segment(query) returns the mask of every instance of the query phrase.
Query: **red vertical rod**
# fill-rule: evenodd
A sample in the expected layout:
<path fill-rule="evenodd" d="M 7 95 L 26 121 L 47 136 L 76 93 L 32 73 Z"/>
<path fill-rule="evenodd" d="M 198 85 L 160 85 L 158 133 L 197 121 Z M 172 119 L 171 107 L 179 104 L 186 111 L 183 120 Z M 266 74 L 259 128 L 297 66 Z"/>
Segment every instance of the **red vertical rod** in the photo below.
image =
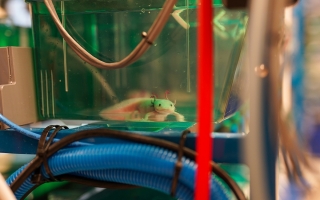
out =
<path fill-rule="evenodd" d="M 198 11 L 198 73 L 197 77 L 198 85 L 197 83 L 198 91 L 197 95 L 198 97 L 197 112 L 198 118 L 198 134 L 196 144 L 197 157 L 196 160 L 198 167 L 196 177 L 196 183 L 195 200 L 206 200 L 210 199 L 209 181 L 211 170 L 210 164 L 209 163 L 212 157 L 212 142 L 211 133 L 213 129 L 213 118 L 212 114 L 214 106 L 213 104 L 214 94 L 214 76 L 213 74 L 214 70 L 213 62 L 214 64 L 213 33 L 213 27 L 212 22 L 213 17 L 212 0 L 199 0 Z"/>

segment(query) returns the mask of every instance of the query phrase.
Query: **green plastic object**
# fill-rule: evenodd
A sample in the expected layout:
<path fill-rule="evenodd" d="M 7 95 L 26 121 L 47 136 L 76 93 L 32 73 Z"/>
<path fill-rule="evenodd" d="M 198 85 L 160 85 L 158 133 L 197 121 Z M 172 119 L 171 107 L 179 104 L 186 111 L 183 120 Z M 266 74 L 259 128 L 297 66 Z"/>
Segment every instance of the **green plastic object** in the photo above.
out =
<path fill-rule="evenodd" d="M 147 188 L 143 188 L 123 189 L 111 189 L 97 190 L 96 188 L 82 195 L 83 196 L 87 196 L 86 197 L 87 200 L 106 200 L 104 199 L 113 200 L 120 200 L 124 199 L 133 200 L 175 200 L 177 199 L 170 196 L 159 191 Z M 81 196 L 77 196 L 77 198 L 74 198 L 69 194 L 73 192 L 68 191 L 64 191 L 60 192 L 60 194 L 57 192 L 53 192 L 48 196 L 51 197 L 55 197 L 53 198 L 48 198 L 48 200 L 76 200 L 80 198 Z"/>
<path fill-rule="evenodd" d="M 89 65 L 80 59 L 64 41 L 51 18 L 42 0 L 27 0 L 32 6 L 32 13 L 34 41 L 35 70 L 38 112 L 40 119 L 61 118 L 65 119 L 118 120 L 118 119 L 103 118 L 98 114 L 103 110 L 116 105 L 125 100 L 136 98 L 148 98 L 154 93 L 158 99 L 165 99 L 165 91 L 169 91 L 168 97 L 172 102 L 176 101 L 176 112 L 182 115 L 187 122 L 195 122 L 197 118 L 196 113 L 197 103 L 196 99 L 197 89 L 196 77 L 197 69 L 197 9 L 195 0 L 179 0 L 175 6 L 173 12 L 158 39 L 140 59 L 126 68 L 114 70 L 99 69 Z M 128 55 L 141 40 L 141 33 L 148 30 L 162 7 L 164 0 L 76 0 L 68 1 L 53 1 L 54 5 L 61 20 L 69 34 L 83 47 L 94 56 L 106 62 L 113 62 L 118 61 Z M 241 51 L 246 30 L 247 18 L 247 12 L 239 10 L 235 11 L 224 9 L 220 0 L 214 2 L 214 14 L 213 24 L 215 43 L 215 99 L 214 121 L 218 122 L 226 118 L 226 111 Z M 137 113 L 128 114 L 135 109 L 129 110 L 117 110 L 118 114 L 126 114 L 126 126 L 130 126 L 132 120 L 131 115 L 137 115 L 139 119 L 145 118 Z M 169 116 L 163 120 L 172 121 L 177 121 L 176 116 Z"/>
<path fill-rule="evenodd" d="M 46 196 L 48 192 L 55 190 L 59 189 L 57 188 L 62 188 L 68 183 L 66 182 L 52 182 L 50 183 L 46 183 L 40 186 L 36 189 L 33 192 L 32 190 L 32 194 L 35 200 L 36 199 L 44 199 L 44 196 Z"/>
<path fill-rule="evenodd" d="M 0 47 L 13 46 L 32 46 L 33 41 L 31 28 L 27 28 L 19 27 L 13 25 L 5 24 L 0 22 Z"/>

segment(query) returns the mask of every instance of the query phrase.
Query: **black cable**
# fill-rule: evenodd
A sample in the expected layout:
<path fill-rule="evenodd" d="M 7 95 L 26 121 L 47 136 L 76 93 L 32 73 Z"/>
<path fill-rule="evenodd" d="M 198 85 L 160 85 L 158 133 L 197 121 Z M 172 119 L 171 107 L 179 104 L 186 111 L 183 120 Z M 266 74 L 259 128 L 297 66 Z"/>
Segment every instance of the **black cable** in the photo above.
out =
<path fill-rule="evenodd" d="M 66 181 L 94 187 L 104 188 L 111 189 L 124 189 L 139 188 L 139 186 L 132 185 L 119 183 L 113 182 L 102 181 L 90 179 L 82 177 L 70 175 L 58 175 L 60 176 L 55 176 L 56 180 L 49 180 L 45 182 L 42 182 L 34 186 L 27 192 L 24 195 L 21 199 L 25 199 L 31 192 L 43 184 L 51 182 L 55 182 Z"/>
<path fill-rule="evenodd" d="M 178 156 L 177 161 L 175 165 L 175 170 L 172 182 L 170 194 L 173 197 L 175 197 L 176 190 L 178 185 L 178 181 L 181 170 L 183 166 L 182 160 L 183 154 L 183 148 L 185 144 L 185 142 L 187 135 L 191 132 L 188 130 L 184 130 L 180 138 L 179 147 Z"/>
<path fill-rule="evenodd" d="M 61 139 L 57 142 L 51 145 L 48 149 L 46 155 L 49 157 L 55 153 L 62 148 L 65 147 L 73 142 L 81 140 L 86 138 L 99 137 L 109 137 L 133 141 L 139 143 L 152 145 L 160 147 L 171 150 L 176 152 L 179 151 L 179 145 L 165 140 L 150 137 L 138 134 L 127 132 L 115 130 L 103 129 L 93 129 L 91 130 L 83 130 L 67 136 Z M 216 162 L 211 161 L 212 172 L 214 173 L 222 179 L 223 179 L 233 192 L 238 200 L 244 200 L 246 199 L 242 191 L 239 187 L 230 176 L 215 163 Z M 42 163 L 42 159 L 37 155 L 29 164 L 17 177 L 10 186 L 14 193 L 23 183 L 36 169 L 40 167 Z M 196 152 L 188 148 L 183 147 L 183 154 L 190 159 L 195 160 L 196 156 Z"/>
<path fill-rule="evenodd" d="M 126 189 L 135 188 L 139 188 L 139 186 L 138 186 L 127 184 L 112 182 L 103 181 L 95 180 L 77 176 L 67 175 L 62 175 L 55 177 L 62 181 L 66 181 L 71 182 L 78 183 L 89 186 L 104 188 L 113 189 Z"/>

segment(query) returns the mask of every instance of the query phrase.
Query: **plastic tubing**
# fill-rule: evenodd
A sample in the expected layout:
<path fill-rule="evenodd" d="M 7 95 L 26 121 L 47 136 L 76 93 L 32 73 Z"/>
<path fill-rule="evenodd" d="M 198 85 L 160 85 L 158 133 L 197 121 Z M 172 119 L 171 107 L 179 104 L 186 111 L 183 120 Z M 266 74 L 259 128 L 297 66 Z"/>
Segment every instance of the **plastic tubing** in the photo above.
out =
<path fill-rule="evenodd" d="M 98 180 L 118 182 L 153 188 L 164 192 L 169 193 L 171 185 L 177 155 L 164 149 L 148 145 L 134 144 L 104 144 L 63 149 L 58 152 L 48 159 L 48 163 L 52 172 L 55 176 L 68 173 L 92 179 Z M 183 159 L 183 166 L 179 178 L 179 182 L 177 190 L 177 197 L 183 199 L 193 199 L 193 194 L 195 178 L 195 171 L 196 167 L 194 162 L 187 159 Z M 219 181 L 212 177 L 211 182 L 211 199 L 228 199 L 228 195 L 226 191 Z M 19 199 L 35 185 L 30 182 L 30 176 L 15 193 L 16 197 Z M 7 179 L 7 183 L 11 184 L 24 167 L 22 167 Z M 41 172 L 47 178 L 48 176 L 42 166 Z"/>
<path fill-rule="evenodd" d="M 121 181 L 122 183 L 126 183 L 151 188 L 156 190 L 161 191 L 167 194 L 170 194 L 172 179 L 167 177 L 143 172 L 139 171 L 134 171 L 118 169 L 112 170 L 102 170 L 84 171 L 75 173 L 72 175 L 83 176 L 81 177 L 91 178 L 93 177 L 98 180 L 105 181 L 105 180 L 117 182 Z M 176 192 L 176 196 L 178 199 L 189 200 L 193 200 L 193 190 L 178 182 L 178 184 Z"/>
<path fill-rule="evenodd" d="M 2 122 L 11 128 L 20 133 L 27 136 L 28 137 L 38 140 L 40 139 L 40 135 L 37 134 L 33 132 L 23 128 L 16 124 L 11 121 L 5 117 L 1 114 L 0 115 L 0 121 Z"/>
<path fill-rule="evenodd" d="M 213 16 L 212 0 L 199 0 L 197 14 L 198 19 L 197 40 L 198 53 L 197 84 L 198 87 L 197 92 L 197 111 L 198 133 L 196 141 L 196 149 L 197 155 L 196 161 L 198 165 L 198 169 L 196 183 L 196 191 L 195 200 L 206 200 L 210 198 L 209 189 L 210 185 L 208 184 L 209 180 L 210 166 L 209 164 L 212 158 L 213 141 L 211 138 L 211 134 L 214 129 L 214 118 L 213 114 L 214 106 L 215 87 L 214 74 L 214 43 L 212 22 Z"/>
<path fill-rule="evenodd" d="M 104 170 L 82 171 L 71 173 L 71 175 L 79 176 L 87 178 L 92 178 L 93 176 L 95 180 L 106 181 L 118 182 L 152 188 L 163 192 L 169 194 L 170 192 L 172 181 L 172 177 L 168 178 L 163 176 L 159 176 L 147 173 L 136 171 L 131 171 L 119 169 L 115 169 L 111 170 Z M 234 199 L 232 195 L 226 191 L 230 190 L 223 185 L 220 181 L 213 177 L 212 178 L 210 184 L 210 199 L 215 200 L 219 200 Z M 188 198 L 194 199 L 194 190 L 180 183 L 178 186 L 176 196 L 178 199 L 182 199 L 184 200 Z M 164 179 L 153 180 L 157 182 L 162 180 L 164 183 L 154 186 L 146 184 L 151 181 L 149 180 L 160 178 L 160 177 Z M 150 176 L 154 176 L 154 178 L 150 178 Z"/>
<path fill-rule="evenodd" d="M 169 0 L 165 1 L 163 7 L 158 15 L 156 19 L 150 28 L 147 34 L 144 38 L 136 47 L 130 54 L 120 61 L 112 63 L 107 63 L 94 57 L 76 42 L 69 34 L 62 25 L 55 8 L 53 4 L 52 0 L 43 0 L 57 28 L 61 35 L 69 45 L 70 48 L 83 60 L 93 66 L 105 69 L 113 69 L 125 67 L 131 64 L 140 58 L 147 50 L 153 42 L 158 36 L 165 25 L 170 16 L 172 10 L 177 1 L 178 0 Z"/>
<path fill-rule="evenodd" d="M 0 121 L 2 122 L 14 130 L 24 135 L 33 139 L 39 140 L 41 136 L 41 135 L 38 134 L 23 128 L 16 124 L 11 121 L 5 117 L 1 114 L 0 115 Z M 88 143 L 79 142 L 75 142 L 71 144 L 70 145 L 70 146 L 74 146 L 89 145 Z M 53 142 L 56 142 L 60 139 L 55 138 L 54 140 L 53 138 Z"/>

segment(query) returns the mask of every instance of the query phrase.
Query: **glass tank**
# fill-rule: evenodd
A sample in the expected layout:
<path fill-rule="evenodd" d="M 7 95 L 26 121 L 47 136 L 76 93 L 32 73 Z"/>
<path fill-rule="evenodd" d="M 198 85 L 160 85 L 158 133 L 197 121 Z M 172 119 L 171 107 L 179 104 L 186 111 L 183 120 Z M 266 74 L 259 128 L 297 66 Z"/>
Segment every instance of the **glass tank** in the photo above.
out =
<path fill-rule="evenodd" d="M 134 63 L 122 69 L 108 70 L 96 68 L 81 60 L 66 43 L 58 31 L 42 0 L 27 0 L 32 6 L 32 14 L 33 20 L 35 68 L 38 112 L 40 119 L 78 119 L 105 120 L 111 122 L 120 122 L 125 126 L 135 126 L 141 122 L 171 122 L 175 123 L 186 122 L 196 122 L 197 95 L 197 9 L 195 0 L 179 0 L 175 6 L 169 19 L 159 37 L 142 57 Z M 67 1 L 53 1 L 54 5 L 64 27 L 77 42 L 95 57 L 106 62 L 114 62 L 122 59 L 129 54 L 142 39 L 141 33 L 149 29 L 162 7 L 164 1 L 154 0 L 71 0 Z M 237 94 L 235 83 L 236 72 L 240 65 L 240 55 L 246 30 L 247 18 L 247 12 L 239 10 L 226 10 L 219 1 L 215 1 L 213 23 L 215 45 L 215 99 L 214 121 L 219 122 L 231 115 L 235 112 L 238 105 Z"/>

